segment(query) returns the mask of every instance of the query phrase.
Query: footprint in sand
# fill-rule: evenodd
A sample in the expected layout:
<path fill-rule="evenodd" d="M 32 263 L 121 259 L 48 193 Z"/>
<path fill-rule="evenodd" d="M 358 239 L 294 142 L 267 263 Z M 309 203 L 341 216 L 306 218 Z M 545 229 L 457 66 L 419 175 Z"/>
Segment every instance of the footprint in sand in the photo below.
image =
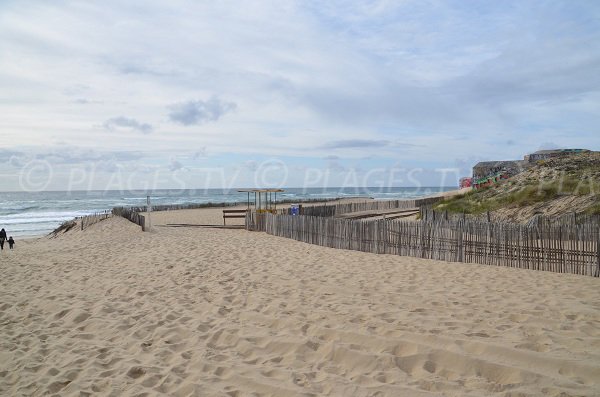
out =
<path fill-rule="evenodd" d="M 56 314 L 54 316 L 55 319 L 60 319 L 64 317 L 64 316 L 70 312 L 70 309 L 65 309 Z"/>
<path fill-rule="evenodd" d="M 64 388 L 69 384 L 72 382 L 69 380 L 65 380 L 63 381 L 57 381 L 50 384 L 47 389 L 49 393 L 56 393 L 63 389 Z"/>
<path fill-rule="evenodd" d="M 146 372 L 147 371 L 143 368 L 138 366 L 133 366 L 135 367 L 130 368 L 126 375 L 130 377 L 130 378 L 137 379 L 143 376 Z"/>

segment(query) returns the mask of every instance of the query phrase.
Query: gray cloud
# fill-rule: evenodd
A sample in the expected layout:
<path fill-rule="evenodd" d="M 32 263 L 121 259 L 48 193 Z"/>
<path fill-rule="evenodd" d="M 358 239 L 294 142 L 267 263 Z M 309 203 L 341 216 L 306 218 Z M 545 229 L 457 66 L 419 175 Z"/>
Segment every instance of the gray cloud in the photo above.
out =
<path fill-rule="evenodd" d="M 102 103 L 101 101 L 89 99 L 84 97 L 83 97 L 72 100 L 72 103 L 82 105 L 93 104 L 97 104 Z"/>
<path fill-rule="evenodd" d="M 138 131 L 144 134 L 148 134 L 152 132 L 153 127 L 149 124 L 140 122 L 135 119 L 122 116 L 118 116 L 107 120 L 104 122 L 103 127 L 108 130 L 115 130 L 121 128 L 133 130 Z"/>
<path fill-rule="evenodd" d="M 327 165 L 327 169 L 331 170 L 331 171 L 340 173 L 341 172 L 346 172 L 348 169 L 344 166 L 337 160 L 329 160 Z"/>
<path fill-rule="evenodd" d="M 98 161 L 94 163 L 93 169 L 94 171 L 98 171 L 112 173 L 119 171 L 120 168 L 118 163 L 117 162 L 108 160 L 106 161 L 102 160 L 104 161 Z"/>
<path fill-rule="evenodd" d="M 197 151 L 192 154 L 192 159 L 196 160 L 206 158 L 207 156 L 207 149 L 206 147 L 202 147 L 201 149 Z"/>
<path fill-rule="evenodd" d="M 91 91 L 91 87 L 87 85 L 81 84 L 77 84 L 66 87 L 63 91 L 63 94 L 67 96 L 78 96 L 83 95 Z"/>
<path fill-rule="evenodd" d="M 11 167 L 16 168 L 20 168 L 24 166 L 29 162 L 34 159 L 33 155 L 26 152 L 7 149 L 0 149 L 0 164 L 5 164 Z"/>
<path fill-rule="evenodd" d="M 25 155 L 24 153 L 19 151 L 7 149 L 4 149 L 0 148 L 0 164 L 5 163 L 12 162 L 15 158 L 19 158 Z"/>
<path fill-rule="evenodd" d="M 174 172 L 180 170 L 184 168 L 183 164 L 174 158 L 171 158 L 170 161 L 169 166 L 169 170 Z"/>
<path fill-rule="evenodd" d="M 243 168 L 251 172 L 255 172 L 258 168 L 258 162 L 254 160 L 247 160 L 242 164 L 242 168 Z"/>
<path fill-rule="evenodd" d="M 145 74 L 156 75 L 160 76 L 161 74 L 149 68 L 143 66 L 130 64 L 124 64 L 126 65 L 122 65 L 117 68 L 121 73 L 126 74 Z"/>
<path fill-rule="evenodd" d="M 126 162 L 138 160 L 142 158 L 144 154 L 137 152 L 97 152 L 93 150 L 74 147 L 65 147 L 58 150 L 53 150 L 42 152 L 38 152 L 33 155 L 34 159 L 45 160 L 53 164 L 60 165 L 77 164 L 95 162 Z"/>
<path fill-rule="evenodd" d="M 67 146 L 62 145 L 48 148 L 38 147 L 23 147 L 20 151 L 12 150 L 0 149 L 0 165 L 6 166 L 17 170 L 27 166 L 30 162 L 43 161 L 58 169 L 84 169 L 88 172 L 113 172 L 124 169 L 135 170 L 142 165 L 139 161 L 146 156 L 140 152 L 128 151 L 100 151 L 74 146 Z"/>
<path fill-rule="evenodd" d="M 446 92 L 452 92 L 458 95 L 462 101 L 467 101 L 472 104 L 494 106 L 527 103 L 539 103 L 554 104 L 567 103 L 588 94 L 600 92 L 600 76 L 597 72 L 600 67 L 600 54 L 589 50 L 589 46 L 576 40 L 566 39 L 559 43 L 544 43 L 539 47 L 528 46 L 509 49 L 492 60 L 482 63 L 470 73 L 451 82 L 443 88 Z M 570 62 L 561 62 L 560 59 L 568 59 Z"/>
<path fill-rule="evenodd" d="M 201 124 L 212 121 L 216 121 L 227 113 L 236 109 L 237 105 L 232 102 L 227 102 L 221 101 L 217 96 L 213 96 L 206 101 L 198 100 L 192 100 L 175 104 L 170 106 L 169 120 L 187 126 Z"/>
<path fill-rule="evenodd" d="M 325 149 L 343 149 L 348 148 L 383 147 L 390 145 L 390 141 L 386 140 L 379 140 L 357 139 L 351 139 L 347 140 L 343 140 L 331 141 L 324 144 L 319 147 Z"/>

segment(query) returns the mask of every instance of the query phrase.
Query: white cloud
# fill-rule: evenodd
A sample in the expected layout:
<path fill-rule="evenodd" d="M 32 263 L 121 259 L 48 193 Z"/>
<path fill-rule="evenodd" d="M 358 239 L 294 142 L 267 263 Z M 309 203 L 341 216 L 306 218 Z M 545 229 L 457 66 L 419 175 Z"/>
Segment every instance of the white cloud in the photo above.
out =
<path fill-rule="evenodd" d="M 0 147 L 10 151 L 32 142 L 46 146 L 58 141 L 112 153 L 129 147 L 153 157 L 157 163 L 210 146 L 211 156 L 199 155 L 208 166 L 213 155 L 313 156 L 321 160 L 333 150 L 343 158 L 361 156 L 434 162 L 443 165 L 476 153 L 482 156 L 517 157 L 549 140 L 562 147 L 579 146 L 600 149 L 598 131 L 600 99 L 600 29 L 597 24 L 600 6 L 593 2 L 550 1 L 543 3 L 514 1 L 507 3 L 424 2 L 419 0 L 350 2 L 253 1 L 242 3 L 186 1 L 127 3 L 112 0 L 100 4 L 75 2 L 1 2 L 0 13 Z M 496 145 L 510 140 L 518 145 Z"/>

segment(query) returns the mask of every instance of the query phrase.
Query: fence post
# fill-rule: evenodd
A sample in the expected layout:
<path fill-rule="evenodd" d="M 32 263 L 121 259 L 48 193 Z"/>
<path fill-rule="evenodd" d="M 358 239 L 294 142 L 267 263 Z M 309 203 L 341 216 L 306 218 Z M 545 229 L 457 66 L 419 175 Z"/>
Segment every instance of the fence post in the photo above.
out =
<path fill-rule="evenodd" d="M 464 220 L 463 222 L 459 222 L 458 225 L 459 227 L 457 228 L 458 236 L 458 248 L 457 246 L 458 254 L 458 262 L 464 262 L 463 257 L 464 257 L 463 236 L 463 232 Z"/>
<path fill-rule="evenodd" d="M 387 221 L 385 218 L 385 214 L 383 214 L 383 253 L 386 254 L 387 254 L 387 242 L 388 236 L 387 225 Z"/>
<path fill-rule="evenodd" d="M 380 228 L 379 226 L 380 222 L 375 221 L 374 224 L 375 228 L 373 238 L 374 239 L 375 253 L 377 254 L 381 253 L 379 252 L 380 236 Z"/>
<path fill-rule="evenodd" d="M 597 266 L 596 271 L 594 275 L 596 277 L 600 277 L 600 227 L 598 230 L 596 242 L 597 258 Z"/>
<path fill-rule="evenodd" d="M 147 199 L 147 211 L 148 217 L 147 215 L 148 220 L 148 224 L 147 229 L 149 231 L 153 230 L 152 229 L 151 216 L 152 209 L 150 197 L 148 194 Z M 145 225 L 145 220 L 144 223 Z M 146 228 L 142 228 L 144 229 Z"/>

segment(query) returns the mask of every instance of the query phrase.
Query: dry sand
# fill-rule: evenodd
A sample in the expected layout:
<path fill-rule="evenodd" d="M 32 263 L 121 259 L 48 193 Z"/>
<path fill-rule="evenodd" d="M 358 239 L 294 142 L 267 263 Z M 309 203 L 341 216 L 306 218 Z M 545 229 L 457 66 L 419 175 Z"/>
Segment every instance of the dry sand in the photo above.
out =
<path fill-rule="evenodd" d="M 1 286 L 0 317 L 0 395 L 115 396 L 321 396 L 600 396 L 600 280 L 588 277 L 335 250 L 242 230 L 157 227 L 149 234 L 123 219 L 115 218 L 96 224 L 83 232 L 76 230 L 56 238 L 17 242 L 16 250 L 0 252 Z M 219 209 L 153 213 L 154 223 L 223 223 Z"/>

